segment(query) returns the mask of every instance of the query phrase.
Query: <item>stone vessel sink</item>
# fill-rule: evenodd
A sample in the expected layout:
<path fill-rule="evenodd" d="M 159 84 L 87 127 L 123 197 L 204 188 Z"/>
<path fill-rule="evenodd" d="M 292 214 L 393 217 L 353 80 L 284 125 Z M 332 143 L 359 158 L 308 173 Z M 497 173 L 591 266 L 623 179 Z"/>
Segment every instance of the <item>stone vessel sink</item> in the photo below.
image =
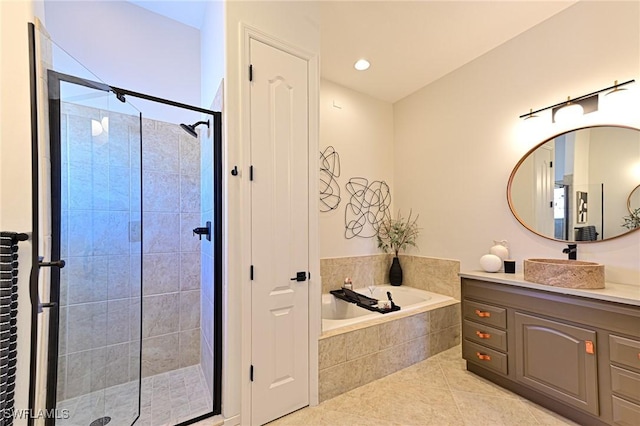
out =
<path fill-rule="evenodd" d="M 604 280 L 604 265 L 593 262 L 561 259 L 524 259 L 524 280 L 528 281 L 557 287 L 587 289 L 600 289 L 605 287 Z"/>

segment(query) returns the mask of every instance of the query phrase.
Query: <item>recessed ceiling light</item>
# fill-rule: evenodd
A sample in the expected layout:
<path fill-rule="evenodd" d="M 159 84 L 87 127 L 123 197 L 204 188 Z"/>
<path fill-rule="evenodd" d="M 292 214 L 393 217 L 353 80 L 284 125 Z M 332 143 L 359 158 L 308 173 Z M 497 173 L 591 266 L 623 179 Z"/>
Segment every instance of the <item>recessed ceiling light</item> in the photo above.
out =
<path fill-rule="evenodd" d="M 366 70 L 370 67 L 370 62 L 365 59 L 360 59 L 354 64 L 354 68 L 357 70 L 361 71 Z"/>

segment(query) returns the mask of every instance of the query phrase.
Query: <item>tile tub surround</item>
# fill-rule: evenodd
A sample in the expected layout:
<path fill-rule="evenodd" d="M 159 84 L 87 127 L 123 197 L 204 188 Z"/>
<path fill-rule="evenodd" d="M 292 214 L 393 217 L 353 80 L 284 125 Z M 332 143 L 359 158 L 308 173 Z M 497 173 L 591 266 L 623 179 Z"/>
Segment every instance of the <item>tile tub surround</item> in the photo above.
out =
<path fill-rule="evenodd" d="M 376 284 L 383 284 L 388 283 L 388 273 L 392 260 L 392 255 L 388 254 L 378 254 L 374 255 L 333 258 L 324 258 L 320 260 L 320 271 L 322 278 L 322 293 L 327 294 L 331 290 L 340 289 L 346 277 L 351 277 L 354 288 L 363 288 L 372 282 Z"/>
<path fill-rule="evenodd" d="M 430 311 L 415 313 L 388 321 L 382 319 L 373 324 L 366 325 L 340 333 L 339 329 L 323 335 L 319 340 L 319 400 L 324 401 L 410 366 L 460 343 L 460 302 Z"/>
<path fill-rule="evenodd" d="M 322 281 L 322 294 L 341 288 L 345 277 L 351 277 L 355 288 L 364 288 L 372 281 L 376 284 L 389 284 L 388 275 L 393 256 L 389 254 L 378 254 L 374 255 L 335 258 L 323 258 L 320 262 Z M 409 283 L 412 287 L 449 296 L 460 301 L 460 279 L 458 275 L 460 268 L 460 262 L 456 260 L 408 255 L 400 255 L 399 259 L 403 270 L 403 283 Z"/>

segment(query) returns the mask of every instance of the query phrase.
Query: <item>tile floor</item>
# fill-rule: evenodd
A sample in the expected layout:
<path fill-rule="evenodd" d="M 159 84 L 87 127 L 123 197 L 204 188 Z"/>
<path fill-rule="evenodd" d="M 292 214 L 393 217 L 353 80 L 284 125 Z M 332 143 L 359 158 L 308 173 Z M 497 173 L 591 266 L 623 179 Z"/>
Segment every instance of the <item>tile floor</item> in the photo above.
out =
<path fill-rule="evenodd" d="M 170 426 L 194 418 L 212 411 L 212 401 L 205 380 L 204 376 L 199 364 L 146 378 L 142 382 L 142 398 L 140 419 L 136 422 L 136 426 Z"/>
<path fill-rule="evenodd" d="M 199 365 L 195 365 L 142 379 L 141 387 L 141 406 L 140 417 L 134 425 L 139 426 L 170 426 L 210 412 L 212 408 L 211 396 L 208 391 L 202 370 Z M 93 421 L 106 415 L 112 418 L 110 425 L 119 426 L 131 423 L 138 409 L 138 382 L 132 382 L 116 386 L 68 400 L 62 401 L 58 404 L 58 410 L 68 410 L 68 419 L 57 419 L 56 424 L 62 426 L 88 426 Z"/>
<path fill-rule="evenodd" d="M 496 385 L 466 371 L 465 364 L 461 357 L 461 347 L 457 346 L 424 361 L 324 402 L 315 407 L 308 407 L 271 422 L 269 426 L 311 425 L 315 426 L 397 425 L 443 426 L 447 425 L 494 426 L 577 425 L 572 422 Z"/>
<path fill-rule="evenodd" d="M 572 425 L 576 424 L 525 399 L 466 371 L 465 364 L 461 357 L 461 347 L 457 346 L 424 361 L 324 402 L 315 407 L 307 407 L 269 423 L 269 426 L 341 426 L 372 425 L 423 426 L 436 425 L 503 426 Z M 142 388 L 143 404 L 141 416 L 136 425 L 143 426 L 173 425 L 185 419 L 194 417 L 207 411 L 211 404 L 199 365 L 143 379 Z M 222 424 L 221 419 L 217 416 L 197 423 L 193 426 L 214 426 Z M 89 418 L 72 417 L 74 423 L 59 423 L 64 426 L 87 426 Z M 75 401 L 75 407 L 82 412 L 90 400 L 86 395 L 83 400 Z M 121 408 L 127 408 L 125 393 L 120 393 Z M 111 388 L 102 393 L 107 400 L 113 393 Z"/>

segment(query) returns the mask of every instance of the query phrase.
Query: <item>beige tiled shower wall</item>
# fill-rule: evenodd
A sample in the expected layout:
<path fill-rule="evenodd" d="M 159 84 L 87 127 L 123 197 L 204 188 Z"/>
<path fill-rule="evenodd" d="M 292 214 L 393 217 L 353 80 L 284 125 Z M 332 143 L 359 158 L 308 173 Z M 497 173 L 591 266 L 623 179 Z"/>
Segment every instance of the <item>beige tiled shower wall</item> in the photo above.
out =
<path fill-rule="evenodd" d="M 143 266 L 144 275 L 143 284 L 142 373 L 145 377 L 200 363 L 201 255 L 201 243 L 198 237 L 193 235 L 192 229 L 201 226 L 200 149 L 199 139 L 190 136 L 177 125 L 146 119 L 143 123 L 143 136 L 142 157 L 143 161 L 144 227 Z"/>
<path fill-rule="evenodd" d="M 340 289 L 345 277 L 352 278 L 354 288 L 364 288 L 371 282 L 378 284 L 389 284 L 388 273 L 392 260 L 392 254 L 379 254 L 378 255 L 360 256 L 321 259 L 322 293 L 327 293 L 331 290 Z M 460 268 L 460 262 L 455 260 L 406 255 L 399 255 L 400 263 L 403 270 L 403 285 L 417 288 L 449 296 L 460 301 L 460 280 L 458 275 Z"/>
<path fill-rule="evenodd" d="M 140 261 L 140 179 L 139 118 L 82 106 L 62 103 L 62 177 L 64 183 L 70 176 L 72 184 L 62 186 L 62 198 L 67 201 L 62 210 L 62 255 L 68 266 L 61 270 L 61 293 L 58 392 L 60 401 L 137 379 L 139 372 L 140 335 L 143 337 L 143 375 L 147 376 L 198 363 L 200 356 L 200 242 L 191 235 L 191 229 L 200 225 L 200 157 L 198 141 L 185 133 L 176 125 L 150 120 L 143 121 L 145 139 L 143 143 L 144 228 L 143 266 Z M 99 121 L 106 115 L 110 116 L 108 132 L 93 136 L 91 119 Z M 144 292 L 140 291 L 140 266 L 144 267 Z M 140 330 L 140 297 L 144 302 L 143 326 Z"/>
<path fill-rule="evenodd" d="M 452 305 L 370 326 L 365 328 L 319 339 L 319 400 L 324 401 L 419 362 L 460 343 L 460 302 Z"/>

